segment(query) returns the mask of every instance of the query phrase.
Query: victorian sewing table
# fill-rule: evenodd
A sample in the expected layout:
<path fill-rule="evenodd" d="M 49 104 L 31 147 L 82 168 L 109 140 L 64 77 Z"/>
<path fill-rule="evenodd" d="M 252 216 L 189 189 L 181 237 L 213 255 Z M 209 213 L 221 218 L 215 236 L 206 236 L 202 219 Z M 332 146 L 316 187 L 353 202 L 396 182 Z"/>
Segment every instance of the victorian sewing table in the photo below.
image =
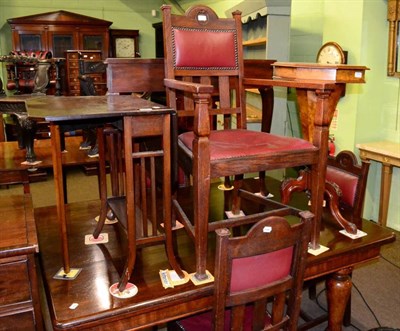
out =
<path fill-rule="evenodd" d="M 365 83 L 365 71 L 369 69 L 363 66 L 322 64 L 314 63 L 302 63 L 276 62 L 271 65 L 274 67 L 274 74 L 273 79 L 265 80 L 250 78 L 245 78 L 244 82 L 247 86 L 256 85 L 254 86 L 266 85 L 292 88 L 296 89 L 297 100 L 299 109 L 303 138 L 312 142 L 315 146 L 319 147 L 319 158 L 317 167 L 312 167 L 311 175 L 315 180 L 311 180 L 309 189 L 311 190 L 311 210 L 315 216 L 315 220 L 312 232 L 311 245 L 313 249 L 318 249 L 321 224 L 322 211 L 326 172 L 328 149 L 329 128 L 338 102 L 347 83 Z"/>

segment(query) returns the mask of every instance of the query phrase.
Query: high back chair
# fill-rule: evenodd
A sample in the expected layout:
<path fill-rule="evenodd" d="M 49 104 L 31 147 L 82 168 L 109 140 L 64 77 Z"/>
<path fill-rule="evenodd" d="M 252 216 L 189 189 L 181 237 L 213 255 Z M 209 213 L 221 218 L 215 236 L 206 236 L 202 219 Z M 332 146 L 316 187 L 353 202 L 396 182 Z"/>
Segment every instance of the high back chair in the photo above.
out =
<path fill-rule="evenodd" d="M 307 211 L 299 213 L 302 221 L 291 226 L 284 217 L 272 216 L 265 218 L 253 225 L 246 235 L 238 237 L 232 237 L 228 228 L 216 230 L 216 246 L 214 304 L 212 312 L 201 313 L 169 324 L 167 330 L 184 330 L 188 331 L 203 330 L 296 330 L 300 308 L 303 279 L 306 261 L 307 250 L 310 234 L 312 214 Z"/>
<path fill-rule="evenodd" d="M 206 270 L 207 232 L 211 230 L 209 226 L 209 196 L 211 179 L 235 176 L 232 215 L 240 215 L 240 191 L 243 174 L 302 165 L 312 165 L 317 163 L 318 148 L 309 142 L 301 139 L 273 135 L 268 133 L 246 130 L 245 92 L 244 88 L 241 17 L 240 12 L 233 12 L 233 18 L 219 18 L 213 10 L 205 6 L 196 6 L 189 8 L 183 16 L 171 14 L 171 6 L 162 6 L 165 62 L 165 83 L 168 106 L 177 110 L 178 118 L 192 117 L 193 129 L 180 134 L 178 138 L 178 159 L 179 165 L 187 175 L 191 175 L 193 180 L 193 220 L 188 217 L 180 206 L 178 198 L 173 199 L 173 208 L 177 218 L 184 226 L 195 243 L 196 265 L 195 277 L 200 281 L 209 279 Z"/>

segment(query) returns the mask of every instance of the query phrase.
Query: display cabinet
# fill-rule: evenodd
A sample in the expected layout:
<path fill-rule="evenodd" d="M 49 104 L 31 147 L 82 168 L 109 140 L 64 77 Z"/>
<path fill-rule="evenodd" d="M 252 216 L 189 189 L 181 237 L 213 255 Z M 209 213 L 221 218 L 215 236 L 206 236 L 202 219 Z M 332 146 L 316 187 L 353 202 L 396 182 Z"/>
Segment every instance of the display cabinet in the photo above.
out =
<path fill-rule="evenodd" d="M 63 58 L 65 51 L 77 49 L 86 50 L 101 50 L 103 58 L 107 58 L 109 53 L 109 27 L 112 22 L 61 10 L 62 11 L 51 12 L 22 17 L 12 18 L 7 20 L 12 30 L 12 42 L 13 50 L 20 51 L 35 51 L 40 50 L 52 52 L 54 58 Z"/>

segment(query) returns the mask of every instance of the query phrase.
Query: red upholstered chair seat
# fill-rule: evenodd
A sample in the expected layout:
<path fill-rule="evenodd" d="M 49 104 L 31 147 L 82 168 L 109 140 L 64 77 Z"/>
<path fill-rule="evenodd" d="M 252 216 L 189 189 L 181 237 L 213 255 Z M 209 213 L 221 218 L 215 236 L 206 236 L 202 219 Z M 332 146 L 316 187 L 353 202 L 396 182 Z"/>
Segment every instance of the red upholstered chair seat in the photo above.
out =
<path fill-rule="evenodd" d="M 257 155 L 274 155 L 278 153 L 292 151 L 300 154 L 306 150 L 314 150 L 317 148 L 311 143 L 302 139 L 280 136 L 267 133 L 240 129 L 228 130 L 211 131 L 209 138 L 210 144 L 210 157 L 211 161 L 222 159 L 247 157 Z M 179 135 L 179 140 L 190 150 L 192 150 L 192 143 L 195 137 L 193 131 Z"/>

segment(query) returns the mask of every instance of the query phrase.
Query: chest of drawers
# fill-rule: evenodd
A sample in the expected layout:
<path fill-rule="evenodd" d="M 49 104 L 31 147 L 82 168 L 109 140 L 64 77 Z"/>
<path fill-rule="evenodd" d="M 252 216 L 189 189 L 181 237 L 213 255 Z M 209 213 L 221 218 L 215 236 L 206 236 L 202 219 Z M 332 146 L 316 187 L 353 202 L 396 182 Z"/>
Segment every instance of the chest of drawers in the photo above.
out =
<path fill-rule="evenodd" d="M 107 91 L 106 82 L 106 75 L 105 68 L 102 64 L 102 55 L 101 51 L 73 50 L 66 52 L 66 73 L 67 79 L 68 95 L 75 96 L 81 95 L 79 75 L 86 74 L 84 75 L 89 76 L 94 80 L 94 85 L 97 95 L 105 95 Z"/>

